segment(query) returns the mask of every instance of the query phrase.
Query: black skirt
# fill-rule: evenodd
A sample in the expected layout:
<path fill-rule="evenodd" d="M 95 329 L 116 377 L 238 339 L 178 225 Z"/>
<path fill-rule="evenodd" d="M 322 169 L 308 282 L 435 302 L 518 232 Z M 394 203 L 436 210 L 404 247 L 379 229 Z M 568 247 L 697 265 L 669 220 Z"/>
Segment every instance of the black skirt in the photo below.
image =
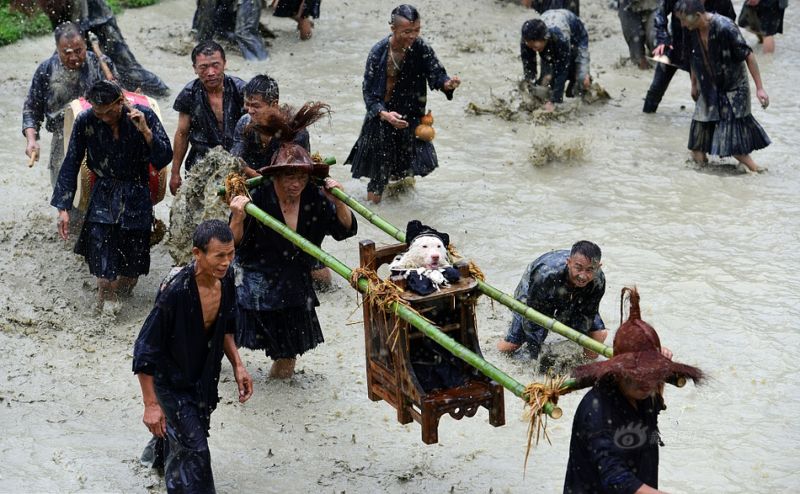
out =
<path fill-rule="evenodd" d="M 90 273 L 99 278 L 114 280 L 119 276 L 133 278 L 148 274 L 150 262 L 150 232 L 146 230 L 129 230 L 123 229 L 118 225 L 105 224 L 86 221 L 83 225 L 80 235 L 74 249 L 75 253 L 84 256 L 89 267 Z"/>
<path fill-rule="evenodd" d="M 303 9 L 300 16 L 304 18 L 308 17 L 319 18 L 320 14 L 320 8 L 321 0 L 280 0 L 275 7 L 273 15 L 279 17 L 296 17 L 302 3 Z"/>
<path fill-rule="evenodd" d="M 765 131 L 752 116 L 752 114 L 742 118 L 708 122 L 703 122 L 692 120 L 688 148 L 694 151 L 702 151 L 709 154 L 724 157 L 736 155 L 746 155 L 753 151 L 767 147 L 771 142 Z"/>
<path fill-rule="evenodd" d="M 359 138 L 344 163 L 350 164 L 353 178 L 366 177 L 383 183 L 413 175 L 426 176 L 438 166 L 438 161 L 433 144 L 416 138 L 414 132 L 416 122 L 413 119 L 409 120 L 409 128 L 397 129 L 377 117 L 365 119 Z"/>
<path fill-rule="evenodd" d="M 240 308 L 237 323 L 236 340 L 237 346 L 253 349 L 263 349 L 268 357 L 275 359 L 288 359 L 296 357 L 324 342 L 322 331 L 314 308 L 294 307 L 271 311 L 259 311 Z"/>
<path fill-rule="evenodd" d="M 783 21 L 785 8 L 781 8 L 778 1 L 771 5 L 759 5 L 754 7 L 746 4 L 743 6 L 738 19 L 738 25 L 760 36 L 772 36 L 776 34 L 783 33 Z"/>

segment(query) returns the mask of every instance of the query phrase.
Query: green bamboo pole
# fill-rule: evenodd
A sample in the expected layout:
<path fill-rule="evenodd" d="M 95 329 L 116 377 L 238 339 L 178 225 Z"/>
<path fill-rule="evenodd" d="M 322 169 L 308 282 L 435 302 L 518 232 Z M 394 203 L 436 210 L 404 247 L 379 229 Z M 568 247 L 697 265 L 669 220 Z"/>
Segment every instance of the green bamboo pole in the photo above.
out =
<path fill-rule="evenodd" d="M 567 338 L 581 346 L 609 358 L 613 356 L 612 348 L 556 320 L 541 313 L 481 280 L 476 280 L 478 288 L 481 292 L 517 313 L 543 327 Z M 339 188 L 333 188 L 329 192 L 374 225 L 400 242 L 405 242 L 405 233 L 388 222 Z M 256 177 L 246 181 L 248 188 L 259 186 L 264 181 L 265 177 Z M 324 160 L 329 164 L 335 163 L 335 158 L 329 157 Z M 219 194 L 224 196 L 225 192 L 224 187 L 220 187 Z"/>
<path fill-rule="evenodd" d="M 394 314 L 415 327 L 454 355 L 477 369 L 486 376 L 492 379 L 518 397 L 526 401 L 525 386 L 514 379 L 478 355 L 445 334 L 440 329 L 423 318 L 415 311 L 400 303 L 394 302 L 391 307 Z M 348 281 L 352 278 L 352 271 L 348 266 L 296 233 L 287 226 L 253 204 L 249 202 L 245 207 L 245 212 L 275 231 L 307 253 L 321 262 Z M 545 413 L 555 418 L 559 418 L 562 414 L 561 409 L 549 402 L 544 409 Z M 368 294 L 369 286 L 367 279 L 361 278 L 358 282 L 358 290 Z"/>

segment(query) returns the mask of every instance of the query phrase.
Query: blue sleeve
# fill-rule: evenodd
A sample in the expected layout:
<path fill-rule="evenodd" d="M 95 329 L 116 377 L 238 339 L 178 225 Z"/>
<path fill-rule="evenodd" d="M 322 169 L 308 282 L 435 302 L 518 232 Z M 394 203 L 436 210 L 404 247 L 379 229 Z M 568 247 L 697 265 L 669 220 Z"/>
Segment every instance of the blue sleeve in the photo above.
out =
<path fill-rule="evenodd" d="M 453 96 L 453 91 L 444 90 L 444 84 L 448 81 L 449 77 L 445 69 L 438 59 L 433 49 L 426 43 L 422 42 L 423 52 L 423 60 L 426 72 L 426 76 L 429 87 L 433 90 L 439 90 L 444 93 L 448 100 L 452 100 Z"/>
<path fill-rule="evenodd" d="M 605 324 L 601 317 L 599 313 L 597 313 L 594 317 L 590 331 L 595 331 L 605 329 Z"/>
<path fill-rule="evenodd" d="M 619 449 L 614 445 L 613 431 L 609 430 L 603 410 L 594 410 L 588 406 L 579 406 L 574 421 L 573 428 L 578 428 L 580 432 L 586 439 L 582 446 L 588 448 L 584 452 L 590 460 L 591 464 L 597 471 L 603 491 L 608 493 L 629 494 L 635 493 L 644 483 L 640 481 L 627 465 L 624 459 L 619 456 Z"/>
<path fill-rule="evenodd" d="M 386 111 L 387 109 L 384 103 L 383 98 L 385 91 L 385 83 L 383 88 L 377 88 L 376 85 L 380 84 L 382 71 L 385 73 L 385 67 L 381 67 L 381 59 L 379 45 L 376 45 L 371 51 L 367 59 L 362 87 L 363 97 L 366 105 L 367 113 L 367 117 L 371 118 L 375 117 L 382 111 Z"/>
<path fill-rule="evenodd" d="M 46 63 L 42 63 L 35 71 L 27 97 L 24 103 L 23 110 L 22 133 L 28 128 L 34 128 L 38 136 L 41 125 L 45 117 L 45 103 L 49 85 L 49 75 L 46 67 Z"/>
<path fill-rule="evenodd" d="M 555 103 L 559 103 L 563 102 L 563 96 L 567 79 L 569 78 L 570 52 L 571 50 L 568 42 L 562 39 L 558 39 L 554 38 L 551 42 L 557 43 L 553 51 L 556 55 L 553 61 L 552 70 L 553 75 L 551 100 Z"/>
<path fill-rule="evenodd" d="M 672 9 L 670 0 L 664 0 L 656 11 L 654 18 L 654 26 L 657 46 L 662 44 L 668 46 L 672 44 L 670 33 L 668 28 L 667 15 L 670 15 Z"/>
<path fill-rule="evenodd" d="M 80 168 L 86 154 L 86 123 L 89 110 L 79 114 L 75 121 L 69 141 L 68 149 L 61 167 L 55 186 L 51 201 L 51 205 L 60 210 L 71 210 L 77 186 L 77 181 Z"/>
<path fill-rule="evenodd" d="M 173 152 L 169 138 L 156 114 L 151 109 L 144 107 L 138 107 L 145 115 L 149 127 L 152 133 L 152 141 L 150 146 L 151 152 L 150 151 L 151 163 L 156 169 L 161 170 L 172 161 Z"/>
<path fill-rule="evenodd" d="M 520 41 L 520 52 L 523 68 L 523 74 L 525 79 L 535 83 L 537 74 L 537 58 L 536 60 L 537 53 L 526 45 L 524 41 Z"/>

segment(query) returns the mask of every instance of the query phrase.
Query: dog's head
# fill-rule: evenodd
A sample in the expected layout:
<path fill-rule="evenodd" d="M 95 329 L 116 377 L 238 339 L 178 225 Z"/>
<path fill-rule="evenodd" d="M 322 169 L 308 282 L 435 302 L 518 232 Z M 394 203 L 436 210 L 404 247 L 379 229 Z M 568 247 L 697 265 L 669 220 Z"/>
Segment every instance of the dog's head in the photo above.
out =
<path fill-rule="evenodd" d="M 431 235 L 422 235 L 415 238 L 410 245 L 408 250 L 393 263 L 393 268 L 400 269 L 413 269 L 422 267 L 434 270 L 450 266 L 447 252 L 443 242 L 439 237 Z"/>

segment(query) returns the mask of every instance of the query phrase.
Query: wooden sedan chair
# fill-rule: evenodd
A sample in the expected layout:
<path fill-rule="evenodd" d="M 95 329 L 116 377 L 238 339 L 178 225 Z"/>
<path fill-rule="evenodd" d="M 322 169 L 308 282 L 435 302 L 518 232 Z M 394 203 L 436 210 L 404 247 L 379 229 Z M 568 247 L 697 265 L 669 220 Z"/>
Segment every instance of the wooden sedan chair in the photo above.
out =
<path fill-rule="evenodd" d="M 503 388 L 468 364 L 458 359 L 413 326 L 391 314 L 386 314 L 367 302 L 363 304 L 368 395 L 372 401 L 384 400 L 397 410 L 397 418 L 400 423 L 407 424 L 414 420 L 421 424 L 423 443 L 430 444 L 438 443 L 438 426 L 440 417 L 446 413 L 458 420 L 465 416 L 473 417 L 481 405 L 489 411 L 489 423 L 495 427 L 505 425 Z M 461 280 L 424 297 L 406 290 L 402 296 L 419 313 L 435 323 L 441 330 L 476 354 L 481 355 L 476 328 L 475 307 L 479 294 L 476 280 L 470 276 L 465 262 L 460 268 Z M 371 240 L 360 241 L 360 266 L 376 271 L 406 249 L 405 243 L 378 248 Z M 402 287 L 406 284 L 402 277 L 396 275 L 390 279 Z M 395 324 L 399 325 L 397 334 L 392 334 Z"/>

